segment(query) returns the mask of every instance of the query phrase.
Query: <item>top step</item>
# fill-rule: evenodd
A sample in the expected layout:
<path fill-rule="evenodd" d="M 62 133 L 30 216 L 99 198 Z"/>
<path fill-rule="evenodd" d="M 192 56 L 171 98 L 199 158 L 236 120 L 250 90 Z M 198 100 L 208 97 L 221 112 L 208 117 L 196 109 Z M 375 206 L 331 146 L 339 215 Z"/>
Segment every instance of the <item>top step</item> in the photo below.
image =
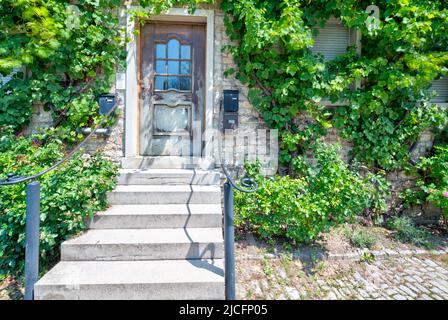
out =
<path fill-rule="evenodd" d="M 122 168 L 127 169 L 187 169 L 210 170 L 216 167 L 216 164 L 210 159 L 206 157 L 192 157 L 170 156 L 139 156 L 135 157 L 126 157 L 122 158 L 121 163 Z"/>
<path fill-rule="evenodd" d="M 118 182 L 119 185 L 186 185 L 184 184 L 193 185 L 219 185 L 220 181 L 220 173 L 216 171 L 182 169 L 148 169 L 144 170 L 140 169 L 120 169 L 119 173 Z"/>

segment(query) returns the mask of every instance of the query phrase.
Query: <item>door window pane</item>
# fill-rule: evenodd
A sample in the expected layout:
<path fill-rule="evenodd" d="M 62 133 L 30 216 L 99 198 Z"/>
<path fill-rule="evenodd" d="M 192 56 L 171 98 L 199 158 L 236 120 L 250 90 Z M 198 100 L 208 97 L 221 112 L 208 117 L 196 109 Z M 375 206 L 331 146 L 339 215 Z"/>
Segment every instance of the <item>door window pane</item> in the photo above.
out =
<path fill-rule="evenodd" d="M 181 58 L 184 59 L 190 59 L 191 57 L 191 46 L 189 45 L 182 45 L 181 48 Z"/>
<path fill-rule="evenodd" d="M 156 76 L 155 79 L 155 89 L 158 90 L 166 90 L 167 88 L 166 81 L 166 77 L 164 76 Z"/>
<path fill-rule="evenodd" d="M 191 82 L 190 77 L 180 77 L 180 90 L 186 91 L 190 91 L 191 87 Z"/>
<path fill-rule="evenodd" d="M 156 44 L 156 57 L 159 58 L 166 58 L 166 45 L 164 44 Z"/>
<path fill-rule="evenodd" d="M 168 61 L 168 74 L 175 74 L 175 75 L 179 74 L 179 61 Z"/>
<path fill-rule="evenodd" d="M 171 39 L 168 43 L 168 58 L 171 59 L 179 59 L 180 43 L 175 39 Z"/>
<path fill-rule="evenodd" d="M 155 90 L 160 90 L 164 91 L 171 90 L 191 91 L 191 82 L 192 66 L 191 62 L 192 50 L 191 45 L 181 45 L 179 41 L 175 39 L 171 39 L 166 43 L 156 43 L 156 56 L 154 69 L 156 75 L 154 79 L 154 86 Z"/>
<path fill-rule="evenodd" d="M 170 76 L 168 78 L 168 90 L 171 89 L 179 89 L 179 79 L 178 77 Z"/>
<path fill-rule="evenodd" d="M 159 74 L 166 74 L 166 61 L 164 60 L 157 60 L 156 63 L 156 73 Z"/>
<path fill-rule="evenodd" d="M 163 105 L 155 105 L 155 113 L 154 117 L 155 127 L 155 133 L 165 133 L 167 134 L 172 133 L 188 133 L 189 129 L 189 111 L 187 107 L 183 107 L 171 108 L 167 106 Z"/>
<path fill-rule="evenodd" d="M 190 74 L 190 61 L 183 61 L 181 62 L 181 66 L 180 73 L 183 74 Z"/>

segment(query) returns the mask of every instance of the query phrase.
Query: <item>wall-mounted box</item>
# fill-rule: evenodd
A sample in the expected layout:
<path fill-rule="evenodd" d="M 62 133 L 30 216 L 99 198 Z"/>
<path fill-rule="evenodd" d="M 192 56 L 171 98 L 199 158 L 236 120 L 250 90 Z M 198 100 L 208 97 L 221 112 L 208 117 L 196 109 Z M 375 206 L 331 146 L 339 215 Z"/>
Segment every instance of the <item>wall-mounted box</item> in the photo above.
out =
<path fill-rule="evenodd" d="M 99 107 L 99 111 L 100 115 L 105 115 L 115 106 L 116 102 L 116 98 L 114 94 L 101 94 L 98 99 Z"/>
<path fill-rule="evenodd" d="M 239 106 L 239 101 L 238 97 L 239 95 L 239 91 L 237 90 L 224 90 L 223 93 L 223 102 L 224 112 L 238 112 Z"/>
<path fill-rule="evenodd" d="M 238 114 L 235 112 L 231 112 L 233 113 L 224 113 L 223 122 L 223 128 L 224 130 L 228 130 L 230 129 L 232 130 L 237 129 L 238 125 Z"/>

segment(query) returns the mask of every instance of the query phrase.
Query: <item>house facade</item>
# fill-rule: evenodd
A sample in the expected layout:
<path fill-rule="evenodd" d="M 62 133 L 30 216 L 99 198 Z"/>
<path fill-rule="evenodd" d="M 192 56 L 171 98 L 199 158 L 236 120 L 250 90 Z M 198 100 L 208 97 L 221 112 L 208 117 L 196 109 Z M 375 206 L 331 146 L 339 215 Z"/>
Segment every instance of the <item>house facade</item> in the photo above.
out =
<path fill-rule="evenodd" d="M 210 168 L 216 165 L 216 153 L 218 146 L 216 136 L 223 130 L 221 121 L 223 93 L 226 90 L 237 90 L 238 102 L 237 121 L 240 134 L 251 134 L 265 128 L 262 120 L 257 112 L 250 104 L 247 98 L 248 88 L 232 77 L 224 77 L 224 71 L 235 66 L 230 53 L 223 51 L 223 47 L 231 43 L 225 32 L 223 12 L 215 7 L 197 9 L 191 16 L 185 8 L 173 8 L 168 12 L 153 18 L 143 25 L 131 21 L 130 6 L 120 12 L 122 21 L 127 27 L 126 33 L 131 40 L 127 45 L 126 70 L 118 70 L 114 90 L 121 111 L 119 120 L 106 137 L 97 136 L 90 145 L 90 149 L 102 148 L 106 155 L 126 168 L 159 167 L 170 168 L 187 167 L 194 162 L 196 166 Z M 251 141 L 238 145 L 246 150 L 234 150 L 237 154 L 247 153 L 257 142 Z"/>
<path fill-rule="evenodd" d="M 218 4 L 211 6 L 202 6 L 191 15 L 186 8 L 174 8 L 143 23 L 133 20 L 130 5 L 120 11 L 121 25 L 126 26 L 127 50 L 126 69 L 117 71 L 115 84 L 111 91 L 115 94 L 120 111 L 118 121 L 103 135 L 97 134 L 87 147 L 91 151 L 100 149 L 108 157 L 121 166 L 117 188 L 108 194 L 110 208 L 98 214 L 90 221 L 86 233 L 63 243 L 61 247 L 61 262 L 35 285 L 36 299 L 142 299 L 146 298 L 169 299 L 224 299 L 224 271 L 229 271 L 223 245 L 220 173 L 216 170 L 223 155 L 226 162 L 239 165 L 245 160 L 261 159 L 269 173 L 275 173 L 278 148 L 275 132 L 267 130 L 260 115 L 248 100 L 248 88 L 232 76 L 225 76 L 225 71 L 236 66 L 230 53 L 222 49 L 233 44 L 225 33 L 224 16 Z M 324 28 L 319 28 L 312 51 L 328 61 L 346 52 L 349 46 L 356 46 L 358 54 L 362 54 L 360 32 L 343 26 L 337 19 L 330 19 Z M 388 178 L 395 194 L 414 183 L 415 178 L 397 171 L 389 173 Z M 323 140 L 330 143 L 341 143 L 343 159 L 348 160 L 352 144 L 341 139 L 337 129 L 331 129 Z M 413 149 L 413 157 L 417 158 L 432 147 L 434 135 L 429 131 L 424 133 Z M 52 117 L 37 105 L 28 132 L 50 123 Z M 441 79 L 434 82 L 433 89 L 439 94 L 432 102 L 444 104 L 448 102 L 448 80 Z M 319 102 L 329 107 L 343 105 L 344 101 L 331 102 L 325 99 Z M 428 211 L 429 215 L 440 216 L 438 211 Z"/>
<path fill-rule="evenodd" d="M 197 166 L 210 168 L 217 165 L 219 142 L 231 148 L 230 162 L 240 164 L 245 160 L 262 159 L 266 167 L 276 167 L 270 161 L 277 150 L 275 133 L 267 131 L 260 115 L 251 105 L 247 97 L 248 88 L 232 75 L 224 76 L 225 71 L 236 66 L 230 53 L 222 48 L 232 43 L 225 33 L 224 14 L 218 1 L 215 5 L 202 6 L 191 15 L 186 8 L 173 8 L 168 12 L 152 18 L 147 23 L 141 24 L 133 20 L 131 15 L 132 5 L 128 5 L 120 11 L 121 24 L 126 27 L 126 35 L 130 41 L 127 45 L 126 70 L 117 70 L 115 86 L 111 90 L 116 96 L 120 111 L 119 121 L 104 135 L 96 135 L 88 147 L 89 151 L 100 149 L 111 159 L 126 168 L 141 168 L 149 166 L 172 167 L 186 167 L 193 162 Z M 356 46 L 358 54 L 362 54 L 360 31 L 346 27 L 335 18 L 330 18 L 323 29 L 319 27 L 312 52 L 322 55 L 327 62 L 346 52 L 349 46 Z M 223 131 L 223 95 L 226 90 L 237 91 L 239 109 L 229 120 L 237 122 L 237 134 L 219 136 Z M 438 94 L 431 102 L 448 105 L 448 79 L 434 80 L 432 90 Z M 51 116 L 36 105 L 28 132 L 51 123 Z M 342 144 L 341 155 L 348 161 L 351 147 L 349 142 L 341 140 L 336 129 L 332 129 L 324 140 L 331 143 L 336 142 Z M 413 158 L 417 158 L 432 147 L 432 135 L 427 131 L 414 149 Z M 318 103 L 328 106 L 344 105 L 344 101 L 332 102 L 324 99 Z M 262 155 L 256 152 L 263 143 L 268 150 L 262 149 Z M 8 81 L 7 76 L 0 81 Z"/>

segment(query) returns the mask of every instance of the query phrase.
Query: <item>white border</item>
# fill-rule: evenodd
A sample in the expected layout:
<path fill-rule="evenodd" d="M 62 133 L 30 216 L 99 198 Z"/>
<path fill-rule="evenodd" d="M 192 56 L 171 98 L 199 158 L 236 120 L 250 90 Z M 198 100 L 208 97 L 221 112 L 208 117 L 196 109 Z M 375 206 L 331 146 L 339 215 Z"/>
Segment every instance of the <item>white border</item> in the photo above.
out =
<path fill-rule="evenodd" d="M 127 8 L 127 35 L 131 41 L 127 45 L 126 89 L 125 108 L 125 135 L 124 154 L 125 158 L 132 157 L 139 157 L 138 142 L 139 138 L 138 109 L 140 106 L 138 104 L 138 67 L 138 37 L 134 33 L 135 29 L 134 24 L 131 20 L 131 16 L 128 11 L 134 7 L 128 4 Z M 213 99 L 214 85 L 213 81 L 214 75 L 214 10 L 197 9 L 193 14 L 189 14 L 187 9 L 179 8 L 174 8 L 165 13 L 151 18 L 151 20 L 158 21 L 188 22 L 199 21 L 206 22 L 206 71 L 205 80 L 206 84 L 205 101 L 205 111 L 206 115 L 205 128 L 207 130 L 213 128 Z"/>

